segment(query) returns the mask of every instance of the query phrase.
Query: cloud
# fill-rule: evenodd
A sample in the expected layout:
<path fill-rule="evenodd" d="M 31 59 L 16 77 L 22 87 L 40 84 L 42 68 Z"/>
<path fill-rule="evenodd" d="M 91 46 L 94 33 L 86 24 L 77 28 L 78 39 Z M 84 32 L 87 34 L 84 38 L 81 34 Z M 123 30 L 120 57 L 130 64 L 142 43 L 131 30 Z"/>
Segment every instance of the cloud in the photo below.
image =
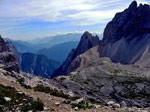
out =
<path fill-rule="evenodd" d="M 103 32 L 103 30 L 106 24 L 114 17 L 115 13 L 122 11 L 129 6 L 129 4 L 133 1 L 131 0 L 0 0 L 0 33 L 3 34 L 8 37 L 14 36 L 15 38 L 19 38 L 21 37 L 25 39 L 27 38 L 40 37 L 44 35 L 49 35 L 50 33 L 65 32 L 70 32 L 78 30 L 81 31 L 88 30 L 94 32 L 94 31 L 98 31 Z M 141 3 L 146 4 L 144 3 L 149 3 L 149 0 L 137 0 L 138 4 Z M 40 23 L 44 23 L 43 27 Z M 34 22 L 38 24 L 37 25 L 33 24 Z"/>
<path fill-rule="evenodd" d="M 106 19 L 111 18 L 114 16 L 116 10 L 109 9 L 109 6 L 114 6 L 112 5 L 118 4 L 118 8 L 121 0 L 108 0 L 110 1 L 102 0 L 1 0 L 0 2 L 0 6 L 2 10 L 0 10 L 0 17 L 2 17 L 2 19 L 0 19 L 1 24 L 3 23 L 8 24 L 13 23 L 11 24 L 17 23 L 15 24 L 19 23 L 31 21 L 39 21 L 48 22 L 67 21 L 74 21 L 70 24 L 82 25 L 86 25 L 97 24 L 98 22 L 105 22 Z M 107 9 L 108 10 L 103 10 L 103 9 Z M 98 20 L 99 17 L 99 21 Z"/>

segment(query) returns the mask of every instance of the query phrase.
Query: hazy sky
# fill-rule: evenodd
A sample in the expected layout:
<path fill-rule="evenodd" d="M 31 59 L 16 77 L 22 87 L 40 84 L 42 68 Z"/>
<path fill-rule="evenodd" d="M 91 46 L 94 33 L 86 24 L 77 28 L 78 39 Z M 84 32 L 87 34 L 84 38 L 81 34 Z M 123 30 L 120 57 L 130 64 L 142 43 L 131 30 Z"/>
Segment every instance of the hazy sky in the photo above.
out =
<path fill-rule="evenodd" d="M 122 11 L 129 6 L 129 4 L 133 1 L 131 0 L 0 0 L 0 34 L 4 37 L 8 37 L 12 39 L 27 40 L 51 35 L 64 33 L 71 32 L 79 32 L 88 31 L 93 32 L 102 33 L 105 26 L 114 16 L 116 12 L 118 12 Z M 148 3 L 149 0 L 137 0 L 137 2 Z"/>

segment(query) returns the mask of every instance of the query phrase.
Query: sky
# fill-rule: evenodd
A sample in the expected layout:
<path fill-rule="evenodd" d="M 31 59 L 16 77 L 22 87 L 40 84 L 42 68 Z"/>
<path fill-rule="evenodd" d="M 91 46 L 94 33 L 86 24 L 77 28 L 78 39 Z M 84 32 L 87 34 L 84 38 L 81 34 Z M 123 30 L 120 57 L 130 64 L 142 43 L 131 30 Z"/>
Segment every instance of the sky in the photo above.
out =
<path fill-rule="evenodd" d="M 83 33 L 84 31 L 88 31 L 94 33 L 99 33 L 99 34 L 103 33 L 103 31 L 107 23 L 114 17 L 115 13 L 123 11 L 124 9 L 128 7 L 133 0 L 0 0 L 0 34 L 5 38 L 10 38 L 16 40 L 30 40 L 59 34 L 72 33 Z M 137 0 L 138 3 L 150 3 L 150 1 L 148 0 Z"/>

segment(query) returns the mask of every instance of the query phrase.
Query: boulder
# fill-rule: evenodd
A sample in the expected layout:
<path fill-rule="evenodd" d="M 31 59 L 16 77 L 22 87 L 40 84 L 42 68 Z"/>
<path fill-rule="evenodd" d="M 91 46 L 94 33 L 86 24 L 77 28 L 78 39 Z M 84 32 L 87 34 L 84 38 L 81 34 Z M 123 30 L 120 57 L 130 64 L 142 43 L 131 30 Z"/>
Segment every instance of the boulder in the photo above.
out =
<path fill-rule="evenodd" d="M 5 101 L 9 102 L 9 101 L 13 100 L 12 99 L 8 97 L 4 97 Z"/>

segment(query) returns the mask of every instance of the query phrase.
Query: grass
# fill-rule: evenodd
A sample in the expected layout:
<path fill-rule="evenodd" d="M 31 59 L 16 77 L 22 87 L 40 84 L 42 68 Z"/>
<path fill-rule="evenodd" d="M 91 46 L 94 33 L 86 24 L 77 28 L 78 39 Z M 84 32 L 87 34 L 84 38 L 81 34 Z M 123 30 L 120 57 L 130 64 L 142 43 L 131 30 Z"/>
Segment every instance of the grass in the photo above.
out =
<path fill-rule="evenodd" d="M 24 78 L 19 78 L 21 79 L 17 79 L 17 82 L 23 87 L 27 89 L 32 89 L 31 86 L 27 85 L 24 84 Z"/>
<path fill-rule="evenodd" d="M 123 71 L 119 69 L 115 69 L 117 70 L 114 70 L 114 74 L 117 74 L 122 72 Z"/>
<path fill-rule="evenodd" d="M 85 109 L 83 110 L 88 109 L 92 109 L 94 107 L 89 100 L 87 100 L 81 103 L 77 103 L 79 104 L 76 103 L 73 103 L 71 104 L 72 108 L 78 107 L 80 109 Z"/>
<path fill-rule="evenodd" d="M 61 77 L 60 80 L 63 81 L 67 78 L 64 77 Z"/>
<path fill-rule="evenodd" d="M 83 83 L 88 85 L 90 82 L 88 80 L 84 80 L 84 82 Z"/>
<path fill-rule="evenodd" d="M 1 105 L 6 108 L 10 111 L 13 109 L 17 110 L 15 109 L 19 108 L 22 112 L 26 112 L 30 110 L 36 111 L 39 110 L 39 111 L 43 110 L 43 106 L 44 106 L 42 102 L 38 100 L 39 101 L 34 101 L 28 96 L 27 96 L 23 93 L 24 94 L 20 94 L 15 90 L 16 89 L 8 86 L 6 86 L 0 85 L 0 105 Z M 7 101 L 3 98 L 8 97 L 12 100 L 11 101 Z M 6 111 L 2 109 L 4 108 L 0 108 L 0 112 Z"/>
<path fill-rule="evenodd" d="M 40 101 L 33 101 L 29 103 L 31 104 L 29 105 L 27 104 L 22 107 L 21 110 L 21 111 L 26 112 L 29 110 L 37 111 L 36 110 L 42 111 L 44 106 L 42 102 Z"/>
<path fill-rule="evenodd" d="M 82 98 L 78 96 L 72 97 L 67 94 L 66 94 L 61 91 L 55 90 L 57 89 L 52 89 L 48 87 L 44 87 L 43 85 L 37 85 L 37 86 L 33 88 L 35 92 L 36 91 L 47 93 L 54 96 L 61 97 L 67 99 L 75 100 L 80 98 Z"/>

